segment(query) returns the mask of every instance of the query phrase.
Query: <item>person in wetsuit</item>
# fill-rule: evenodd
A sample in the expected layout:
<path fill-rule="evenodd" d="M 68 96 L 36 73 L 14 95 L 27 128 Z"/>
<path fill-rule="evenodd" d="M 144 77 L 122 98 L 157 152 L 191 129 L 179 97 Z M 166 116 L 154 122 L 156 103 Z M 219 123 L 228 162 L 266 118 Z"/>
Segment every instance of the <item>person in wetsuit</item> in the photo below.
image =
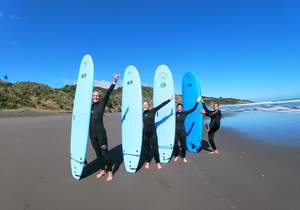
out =
<path fill-rule="evenodd" d="M 103 117 L 107 103 L 112 92 L 118 79 L 119 79 L 119 75 L 114 75 L 113 82 L 109 88 L 106 92 L 104 97 L 102 97 L 101 93 L 96 90 L 93 92 L 92 101 L 93 101 L 91 113 L 90 126 L 90 137 L 91 143 L 95 151 L 97 157 L 99 161 L 102 161 L 101 168 L 99 172 L 95 177 L 100 178 L 105 175 L 106 172 L 108 172 L 108 176 L 106 181 L 111 181 L 113 176 L 112 171 L 112 164 L 108 154 L 108 144 L 106 131 L 104 127 L 103 121 Z"/>
<path fill-rule="evenodd" d="M 201 99 L 201 97 L 199 96 L 193 108 L 189 110 L 185 111 L 183 111 L 183 108 L 181 103 L 178 103 L 177 105 L 176 118 L 176 130 L 175 135 L 174 154 L 174 161 L 177 161 L 179 157 L 179 141 L 182 152 L 182 156 L 183 160 L 186 164 L 187 161 L 186 156 L 186 149 L 187 151 L 186 142 L 186 133 L 184 123 L 185 119 L 187 116 L 189 114 L 195 111 Z"/>
<path fill-rule="evenodd" d="M 160 109 L 171 101 L 174 97 L 173 95 L 172 97 L 158 106 L 154 108 L 150 109 L 150 102 L 146 101 L 144 102 L 143 107 L 144 110 L 143 115 L 143 140 L 144 152 L 146 156 L 146 163 L 145 168 L 149 170 L 151 160 L 154 154 L 154 158 L 157 165 L 157 169 L 161 169 L 162 167 L 160 164 L 157 136 L 155 124 L 155 115 L 159 109 Z"/>
<path fill-rule="evenodd" d="M 213 106 L 213 110 L 209 110 L 206 106 L 203 99 L 201 101 L 203 105 L 203 109 L 205 110 L 201 110 L 201 113 L 211 118 L 209 125 L 208 129 L 207 127 L 208 132 L 208 136 L 209 142 L 214 151 L 210 152 L 212 154 L 218 154 L 219 152 L 216 147 L 215 143 L 214 138 L 215 133 L 219 130 L 220 126 L 221 117 L 222 117 L 221 111 L 219 108 L 219 104 L 217 103 L 216 102 Z"/>

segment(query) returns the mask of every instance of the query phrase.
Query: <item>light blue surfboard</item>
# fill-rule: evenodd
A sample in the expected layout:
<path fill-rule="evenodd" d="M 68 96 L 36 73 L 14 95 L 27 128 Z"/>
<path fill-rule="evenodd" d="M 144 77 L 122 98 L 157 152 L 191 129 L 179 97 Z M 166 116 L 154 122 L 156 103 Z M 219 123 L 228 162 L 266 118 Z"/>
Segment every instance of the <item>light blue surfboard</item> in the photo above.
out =
<path fill-rule="evenodd" d="M 196 110 L 192 113 L 187 116 L 185 122 L 185 128 L 187 135 L 186 142 L 188 151 L 191 152 L 199 152 L 201 148 L 202 136 L 202 128 L 203 118 L 201 113 L 198 112 L 202 109 L 202 105 L 200 102 Z M 190 72 L 186 72 L 184 76 L 182 82 L 182 96 L 183 106 L 184 110 L 187 110 L 192 109 L 195 104 L 199 95 L 200 97 L 201 95 L 200 83 L 198 77 L 195 73 Z"/>
<path fill-rule="evenodd" d="M 81 176 L 84 166 L 84 162 L 86 157 L 88 144 L 89 134 L 90 117 L 91 111 L 94 76 L 94 67 L 92 59 L 90 55 L 86 55 L 82 60 L 78 76 L 75 95 L 73 106 L 72 116 L 71 135 L 71 143 L 70 147 L 71 153 L 71 169 L 72 175 L 75 179 L 79 180 Z"/>
<path fill-rule="evenodd" d="M 158 142 L 158 146 L 159 150 L 160 160 L 163 163 L 168 163 L 172 155 L 174 145 L 175 131 L 175 125 L 176 121 L 175 116 L 175 100 L 173 100 L 163 107 L 156 113 L 155 120 Z M 172 74 L 168 67 L 165 65 L 160 65 L 156 70 L 154 78 L 153 106 L 155 107 L 159 105 L 168 99 L 172 96 L 174 96 L 174 86 Z"/>
<path fill-rule="evenodd" d="M 125 71 L 123 80 L 122 101 L 122 119 L 121 117 L 122 125 L 122 144 L 123 158 L 126 171 L 132 173 L 136 172 L 139 162 L 141 153 L 142 143 L 142 131 L 143 127 L 142 110 L 142 94 L 141 83 L 139 74 L 137 70 L 134 66 L 128 66 Z"/>

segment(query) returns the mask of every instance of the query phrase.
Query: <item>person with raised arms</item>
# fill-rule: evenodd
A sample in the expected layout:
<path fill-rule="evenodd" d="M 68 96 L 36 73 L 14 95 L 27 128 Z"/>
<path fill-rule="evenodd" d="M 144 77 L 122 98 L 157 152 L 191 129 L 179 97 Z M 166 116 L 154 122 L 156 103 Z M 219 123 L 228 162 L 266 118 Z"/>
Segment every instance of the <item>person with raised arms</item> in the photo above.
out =
<path fill-rule="evenodd" d="M 211 118 L 208 129 L 206 128 L 207 130 L 209 142 L 214 151 L 210 152 L 212 154 L 218 154 L 219 152 L 217 149 L 214 139 L 215 133 L 219 130 L 220 126 L 221 117 L 222 117 L 221 111 L 219 108 L 220 105 L 218 103 L 214 103 L 213 106 L 213 110 L 210 110 L 207 108 L 203 99 L 201 99 L 202 105 L 203 103 L 203 109 L 205 110 L 200 110 L 201 113 Z"/>
<path fill-rule="evenodd" d="M 150 106 L 151 106 L 150 102 L 145 100 L 143 104 L 143 111 L 144 109 L 143 116 L 143 143 L 146 162 L 145 168 L 149 170 L 151 160 L 154 154 L 154 158 L 157 165 L 157 169 L 161 169 L 162 167 L 160 163 L 158 147 L 157 135 L 156 131 L 155 122 L 155 115 L 159 109 L 160 109 L 171 101 L 174 97 L 173 95 L 172 97 L 159 105 L 158 106 L 151 109 Z"/>
<path fill-rule="evenodd" d="M 92 97 L 92 105 L 90 125 L 90 137 L 91 143 L 95 151 L 98 160 L 103 163 L 101 168 L 99 172 L 96 176 L 96 178 L 100 178 L 105 175 L 106 172 L 108 172 L 108 176 L 105 181 L 111 181 L 113 178 L 112 168 L 112 164 L 108 152 L 108 143 L 106 131 L 104 127 L 103 121 L 103 117 L 107 103 L 112 92 L 119 78 L 118 74 L 113 76 L 113 81 L 109 88 L 106 92 L 104 98 L 100 91 L 94 90 Z"/>
<path fill-rule="evenodd" d="M 179 141 L 182 152 L 182 156 L 183 160 L 186 164 L 187 161 L 186 156 L 187 145 L 186 147 L 186 134 L 184 122 L 186 117 L 191 113 L 195 111 L 201 99 L 201 97 L 199 96 L 193 108 L 189 110 L 185 111 L 183 111 L 183 107 L 181 103 L 178 103 L 177 105 L 176 118 L 176 130 L 175 134 L 174 153 L 174 161 L 177 161 L 179 157 Z"/>

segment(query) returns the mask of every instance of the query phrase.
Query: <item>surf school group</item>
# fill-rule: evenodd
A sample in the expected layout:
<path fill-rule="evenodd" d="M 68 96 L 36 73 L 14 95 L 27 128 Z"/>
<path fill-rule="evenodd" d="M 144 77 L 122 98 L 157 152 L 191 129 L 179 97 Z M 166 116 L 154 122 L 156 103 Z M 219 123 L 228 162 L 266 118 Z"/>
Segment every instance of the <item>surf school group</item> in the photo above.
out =
<path fill-rule="evenodd" d="M 138 70 L 133 66 L 128 66 L 124 73 L 122 89 L 121 125 L 123 158 L 126 171 L 130 173 L 134 173 L 141 168 L 149 169 L 153 156 L 158 170 L 162 169 L 161 163 L 169 163 L 174 155 L 173 161 L 178 161 L 181 155 L 183 162 L 187 163 L 186 152 L 199 152 L 201 148 L 203 121 L 204 115 L 210 118 L 210 123 L 205 125 L 206 132 L 212 149 L 210 153 L 216 155 L 219 153 L 214 140 L 215 133 L 220 129 L 221 113 L 219 108 L 220 104 L 213 104 L 211 110 L 207 107 L 202 97 L 198 75 L 192 72 L 186 72 L 182 80 L 182 103 L 175 103 L 174 83 L 171 71 L 166 65 L 161 65 L 155 70 L 153 90 L 153 106 L 149 100 L 142 100 L 142 89 L 140 76 Z M 88 143 L 89 138 L 101 167 L 95 178 L 101 178 L 107 174 L 106 181 L 113 181 L 112 163 L 109 155 L 108 140 L 103 121 L 103 117 L 108 100 L 116 85 L 119 79 L 119 75 L 115 74 L 112 82 L 109 88 L 104 94 L 96 89 L 94 89 L 94 67 L 91 55 L 86 55 L 82 60 L 78 76 L 72 114 L 71 139 L 70 145 L 71 161 L 71 171 L 73 176 L 76 180 L 80 180 L 85 167 L 88 163 L 86 159 Z"/>

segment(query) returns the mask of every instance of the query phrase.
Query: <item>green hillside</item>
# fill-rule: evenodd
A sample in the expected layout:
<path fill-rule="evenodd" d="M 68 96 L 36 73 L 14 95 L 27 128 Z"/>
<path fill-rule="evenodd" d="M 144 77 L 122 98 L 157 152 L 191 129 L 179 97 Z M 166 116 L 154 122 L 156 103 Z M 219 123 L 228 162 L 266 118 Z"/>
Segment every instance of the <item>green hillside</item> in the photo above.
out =
<path fill-rule="evenodd" d="M 63 87 L 58 89 L 50 87 L 47 85 L 31 82 L 23 82 L 11 83 L 1 80 L 0 81 L 0 110 L 25 110 L 27 109 L 39 111 L 48 111 L 71 112 L 72 108 L 74 95 L 75 91 L 75 85 L 67 85 Z M 108 112 L 117 112 L 121 111 L 121 101 L 122 87 L 114 90 L 106 108 Z M 233 104 L 251 102 L 251 101 L 235 99 L 233 98 L 214 98 L 208 97 L 204 100 L 209 103 L 216 102 L 223 104 Z M 153 91 L 151 87 L 143 86 L 142 90 L 144 98 L 152 102 Z M 177 94 L 176 99 L 178 102 L 181 101 L 181 96 Z M 104 94 L 106 90 L 102 88 L 96 88 Z"/>

